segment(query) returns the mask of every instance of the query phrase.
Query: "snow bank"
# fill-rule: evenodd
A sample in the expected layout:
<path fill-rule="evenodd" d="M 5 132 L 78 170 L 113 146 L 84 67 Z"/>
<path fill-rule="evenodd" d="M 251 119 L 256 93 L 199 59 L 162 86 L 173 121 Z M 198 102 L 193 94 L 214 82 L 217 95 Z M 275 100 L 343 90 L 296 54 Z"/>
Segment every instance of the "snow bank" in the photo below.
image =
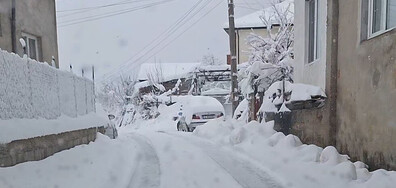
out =
<path fill-rule="evenodd" d="M 25 118 L 38 118 L 55 119 L 59 117 L 63 114 L 72 117 L 77 117 L 77 115 L 83 115 L 93 111 L 94 107 L 93 88 L 94 90 L 93 82 L 87 79 L 79 77 L 71 73 L 58 70 L 50 66 L 46 63 L 40 63 L 32 59 L 22 58 L 17 55 L 0 50 L 0 119 Z"/>
<path fill-rule="evenodd" d="M 0 168 L 0 188 L 21 188 L 25 187 L 36 188 L 69 188 L 90 187 L 94 188 L 107 187 L 129 187 L 132 175 L 137 166 L 142 152 L 137 150 L 138 145 L 130 140 L 127 141 L 123 138 L 112 140 L 103 135 L 98 134 L 95 142 L 92 142 L 88 145 L 84 145 L 78 146 L 69 150 L 63 151 L 43 160 L 20 164 L 13 167 L 5 168 Z"/>
<path fill-rule="evenodd" d="M 285 183 L 289 187 L 303 187 L 307 188 L 328 187 L 345 187 L 356 188 L 360 187 L 369 188 L 373 187 L 380 188 L 390 188 L 396 186 L 396 172 L 391 172 L 383 170 L 378 170 L 373 172 L 369 172 L 366 165 L 361 162 L 352 163 L 347 155 L 340 155 L 336 148 L 331 146 L 324 148 L 313 145 L 308 145 L 301 143 L 300 139 L 293 135 L 289 135 L 285 136 L 283 133 L 274 131 L 272 122 L 262 124 L 254 121 L 246 124 L 242 121 L 235 120 L 225 121 L 212 121 L 196 128 L 192 135 L 205 138 L 226 146 L 231 147 L 236 151 L 248 155 L 257 162 L 268 168 L 272 171 L 284 177 L 288 177 Z"/>
<path fill-rule="evenodd" d="M 101 116 L 95 113 L 90 113 L 90 114 L 73 118 L 63 115 L 55 119 L 48 120 L 44 118 L 32 119 L 20 119 L 0 120 L 0 143 L 6 143 L 10 142 L 14 140 L 31 138 L 45 135 L 56 134 L 64 132 L 82 129 L 102 126 L 106 125 L 107 121 L 103 115 Z"/>

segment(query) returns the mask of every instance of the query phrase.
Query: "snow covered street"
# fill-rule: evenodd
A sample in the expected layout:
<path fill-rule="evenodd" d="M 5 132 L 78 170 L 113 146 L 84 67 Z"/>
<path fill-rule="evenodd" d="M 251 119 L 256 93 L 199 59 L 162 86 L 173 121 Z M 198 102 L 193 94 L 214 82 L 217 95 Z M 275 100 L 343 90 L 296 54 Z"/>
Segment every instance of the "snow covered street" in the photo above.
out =
<path fill-rule="evenodd" d="M 172 120 L 172 116 L 178 109 L 178 105 L 166 106 L 161 105 L 159 109 L 161 114 L 158 118 L 149 120 L 138 120 L 129 126 L 119 128 L 119 138 L 112 140 L 100 134 L 96 141 L 86 145 L 79 146 L 59 153 L 40 161 L 23 163 L 10 168 L 0 168 L 0 188 L 67 188 L 71 187 L 98 188 L 114 187 L 119 188 L 144 188 L 148 187 L 171 188 L 288 188 L 333 188 L 340 187 L 363 188 L 393 188 L 396 183 L 396 172 L 381 170 L 369 172 L 364 164 L 360 162 L 350 162 L 347 156 L 339 154 L 334 147 L 323 148 L 313 145 L 305 145 L 296 137 L 274 131 L 271 123 L 264 123 L 252 122 L 247 124 L 242 121 L 217 119 L 200 126 L 192 133 L 176 131 L 176 122 Z"/>
<path fill-rule="evenodd" d="M 0 169 L 0 184 L 2 188 L 21 187 L 35 187 L 39 188 L 50 187 L 134 187 L 138 188 L 153 187 L 225 187 L 229 188 L 250 187 L 261 187 L 276 188 L 283 187 L 270 173 L 244 158 L 213 143 L 186 133 L 155 131 L 127 131 L 122 133 L 119 139 L 111 140 L 101 135 L 99 140 L 87 146 L 82 146 L 60 153 L 41 161 L 25 163 L 9 168 Z"/>

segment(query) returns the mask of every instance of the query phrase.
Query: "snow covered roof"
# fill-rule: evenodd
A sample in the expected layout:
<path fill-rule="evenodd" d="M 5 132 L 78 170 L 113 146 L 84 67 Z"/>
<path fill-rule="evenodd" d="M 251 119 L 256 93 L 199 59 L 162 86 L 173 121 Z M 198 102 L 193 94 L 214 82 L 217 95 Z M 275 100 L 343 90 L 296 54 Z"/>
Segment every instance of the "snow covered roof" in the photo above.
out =
<path fill-rule="evenodd" d="M 226 64 L 222 65 L 208 65 L 200 66 L 195 69 L 198 71 L 228 71 L 226 70 L 230 71 L 231 70 L 231 66 Z"/>
<path fill-rule="evenodd" d="M 213 88 L 211 89 L 210 89 L 201 93 L 204 96 L 221 95 L 226 95 L 230 93 L 230 90 L 219 88 Z"/>
<path fill-rule="evenodd" d="M 268 26 L 263 22 L 262 18 L 264 18 L 270 21 L 272 25 L 273 24 L 280 24 L 278 20 L 275 15 L 277 10 L 281 12 L 287 12 L 287 18 L 291 20 L 293 20 L 294 16 L 294 0 L 287 0 L 280 3 L 276 4 L 275 5 L 276 9 L 272 6 L 266 8 L 236 19 L 235 20 L 235 28 L 264 28 Z M 229 29 L 229 23 L 227 22 L 223 25 L 225 29 Z"/>
<path fill-rule="evenodd" d="M 193 71 L 194 69 L 200 65 L 200 63 L 145 63 L 140 66 L 140 68 L 138 76 L 138 80 L 140 81 L 144 81 L 148 80 L 148 75 L 150 75 L 154 76 L 160 80 L 163 81 L 167 81 L 184 77 L 185 76 L 189 73 Z"/>

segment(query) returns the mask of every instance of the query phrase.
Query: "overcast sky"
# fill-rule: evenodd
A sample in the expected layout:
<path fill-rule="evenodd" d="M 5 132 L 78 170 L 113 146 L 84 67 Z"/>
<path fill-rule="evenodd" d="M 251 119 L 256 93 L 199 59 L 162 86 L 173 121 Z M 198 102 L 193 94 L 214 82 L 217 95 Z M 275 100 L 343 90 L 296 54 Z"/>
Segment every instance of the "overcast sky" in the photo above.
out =
<path fill-rule="evenodd" d="M 179 63 L 200 61 L 203 55 L 211 53 L 223 61 L 229 50 L 228 36 L 223 29 L 223 25 L 227 20 L 227 0 L 57 0 L 58 41 L 60 58 L 60 69 L 69 69 L 69 65 L 72 64 L 74 73 L 80 73 L 82 68 L 86 69 L 86 75 L 90 75 L 90 66 L 95 65 L 96 73 L 98 80 L 104 80 L 109 75 L 118 76 L 120 71 L 126 74 L 133 74 L 138 68 L 138 63 L 149 62 L 166 62 Z M 236 0 L 236 17 L 248 14 L 266 6 L 266 0 Z M 166 33 L 167 29 L 172 26 L 198 2 L 200 2 L 195 10 L 189 14 L 186 20 L 171 32 Z"/>

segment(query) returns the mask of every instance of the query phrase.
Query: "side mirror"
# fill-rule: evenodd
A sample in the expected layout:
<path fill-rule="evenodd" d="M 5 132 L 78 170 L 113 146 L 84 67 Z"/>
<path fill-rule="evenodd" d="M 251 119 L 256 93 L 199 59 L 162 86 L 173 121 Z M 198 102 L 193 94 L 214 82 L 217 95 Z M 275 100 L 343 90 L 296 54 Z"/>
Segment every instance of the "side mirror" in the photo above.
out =
<path fill-rule="evenodd" d="M 115 115 L 111 114 L 108 115 L 109 120 L 111 120 L 115 119 Z"/>

